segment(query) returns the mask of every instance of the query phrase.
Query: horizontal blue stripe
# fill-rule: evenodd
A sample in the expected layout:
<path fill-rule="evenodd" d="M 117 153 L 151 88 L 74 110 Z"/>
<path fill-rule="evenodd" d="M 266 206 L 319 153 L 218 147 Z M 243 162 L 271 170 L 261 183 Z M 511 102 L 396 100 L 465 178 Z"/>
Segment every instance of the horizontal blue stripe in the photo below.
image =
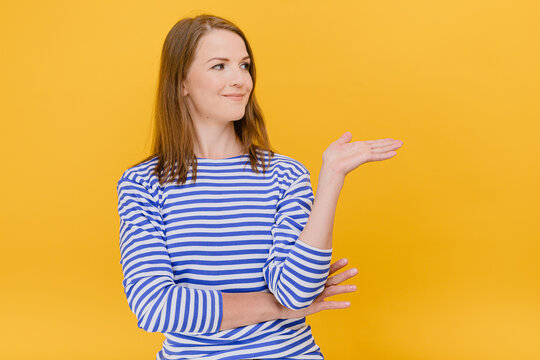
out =
<path fill-rule="evenodd" d="M 227 266 L 233 267 L 236 265 L 255 264 L 260 267 L 259 264 L 264 264 L 265 260 L 263 259 L 253 259 L 237 260 L 233 259 L 211 260 L 187 259 L 183 259 L 181 260 L 172 262 L 172 266 L 176 267 L 177 266 L 187 265 L 191 264 L 208 265 L 214 265 L 222 267 Z"/>

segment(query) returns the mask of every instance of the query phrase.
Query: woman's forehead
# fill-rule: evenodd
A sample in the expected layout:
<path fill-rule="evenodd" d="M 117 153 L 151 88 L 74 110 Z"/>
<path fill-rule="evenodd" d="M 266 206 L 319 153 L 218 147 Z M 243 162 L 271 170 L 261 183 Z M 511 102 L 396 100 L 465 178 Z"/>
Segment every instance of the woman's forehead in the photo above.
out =
<path fill-rule="evenodd" d="M 248 56 L 247 50 L 243 40 L 240 36 L 233 32 L 226 30 L 213 30 L 202 37 L 199 42 L 196 53 L 196 57 L 199 61 L 206 62 L 212 58 L 216 57 L 221 58 L 225 58 L 233 61 L 242 59 L 246 56 Z"/>

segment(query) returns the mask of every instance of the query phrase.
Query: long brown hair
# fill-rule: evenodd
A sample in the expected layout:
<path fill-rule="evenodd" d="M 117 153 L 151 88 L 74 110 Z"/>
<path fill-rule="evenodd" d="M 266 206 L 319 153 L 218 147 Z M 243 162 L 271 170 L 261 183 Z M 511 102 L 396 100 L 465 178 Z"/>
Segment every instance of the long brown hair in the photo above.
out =
<path fill-rule="evenodd" d="M 270 144 L 262 112 L 259 106 L 254 93 L 256 78 L 256 72 L 253 53 L 248 41 L 243 33 L 236 25 L 225 19 L 213 15 L 203 14 L 192 18 L 184 18 L 177 22 L 169 32 L 164 42 L 161 55 L 161 61 L 154 113 L 154 131 L 151 154 L 136 165 L 158 156 L 158 161 L 152 173 L 158 177 L 160 185 L 170 180 L 181 184 L 186 182 L 189 167 L 192 166 L 192 180 L 196 181 L 197 165 L 197 158 L 194 152 L 194 146 L 195 130 L 183 94 L 183 88 L 182 83 L 194 58 L 197 45 L 202 36 L 215 29 L 223 29 L 231 31 L 237 34 L 243 39 L 252 64 L 248 68 L 254 84 L 242 119 L 234 121 L 234 129 L 237 137 L 243 145 L 243 153 L 249 154 L 249 161 L 254 172 L 259 173 L 258 166 L 259 160 L 262 165 L 263 174 L 267 168 L 264 159 L 264 154 L 257 150 L 267 150 L 270 160 L 276 151 Z"/>

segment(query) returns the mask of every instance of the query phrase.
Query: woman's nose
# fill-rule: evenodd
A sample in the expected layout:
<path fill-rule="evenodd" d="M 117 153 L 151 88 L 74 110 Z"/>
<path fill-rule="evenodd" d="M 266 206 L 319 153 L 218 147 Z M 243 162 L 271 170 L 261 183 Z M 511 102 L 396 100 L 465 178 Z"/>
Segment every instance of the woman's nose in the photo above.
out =
<path fill-rule="evenodd" d="M 237 69 L 232 71 L 230 83 L 231 86 L 238 85 L 242 85 L 246 81 L 244 73 L 246 71 L 241 69 Z"/>

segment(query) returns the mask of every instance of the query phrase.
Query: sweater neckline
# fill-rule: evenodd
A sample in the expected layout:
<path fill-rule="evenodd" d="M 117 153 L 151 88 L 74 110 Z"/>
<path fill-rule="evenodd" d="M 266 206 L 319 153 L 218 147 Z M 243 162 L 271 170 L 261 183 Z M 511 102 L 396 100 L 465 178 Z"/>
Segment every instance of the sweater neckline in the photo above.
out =
<path fill-rule="evenodd" d="M 248 156 L 248 155 L 246 152 L 245 154 L 229 157 L 225 158 L 215 159 L 200 157 L 196 157 L 198 161 L 200 160 L 208 162 L 215 162 L 219 161 L 228 160 L 239 159 Z"/>

